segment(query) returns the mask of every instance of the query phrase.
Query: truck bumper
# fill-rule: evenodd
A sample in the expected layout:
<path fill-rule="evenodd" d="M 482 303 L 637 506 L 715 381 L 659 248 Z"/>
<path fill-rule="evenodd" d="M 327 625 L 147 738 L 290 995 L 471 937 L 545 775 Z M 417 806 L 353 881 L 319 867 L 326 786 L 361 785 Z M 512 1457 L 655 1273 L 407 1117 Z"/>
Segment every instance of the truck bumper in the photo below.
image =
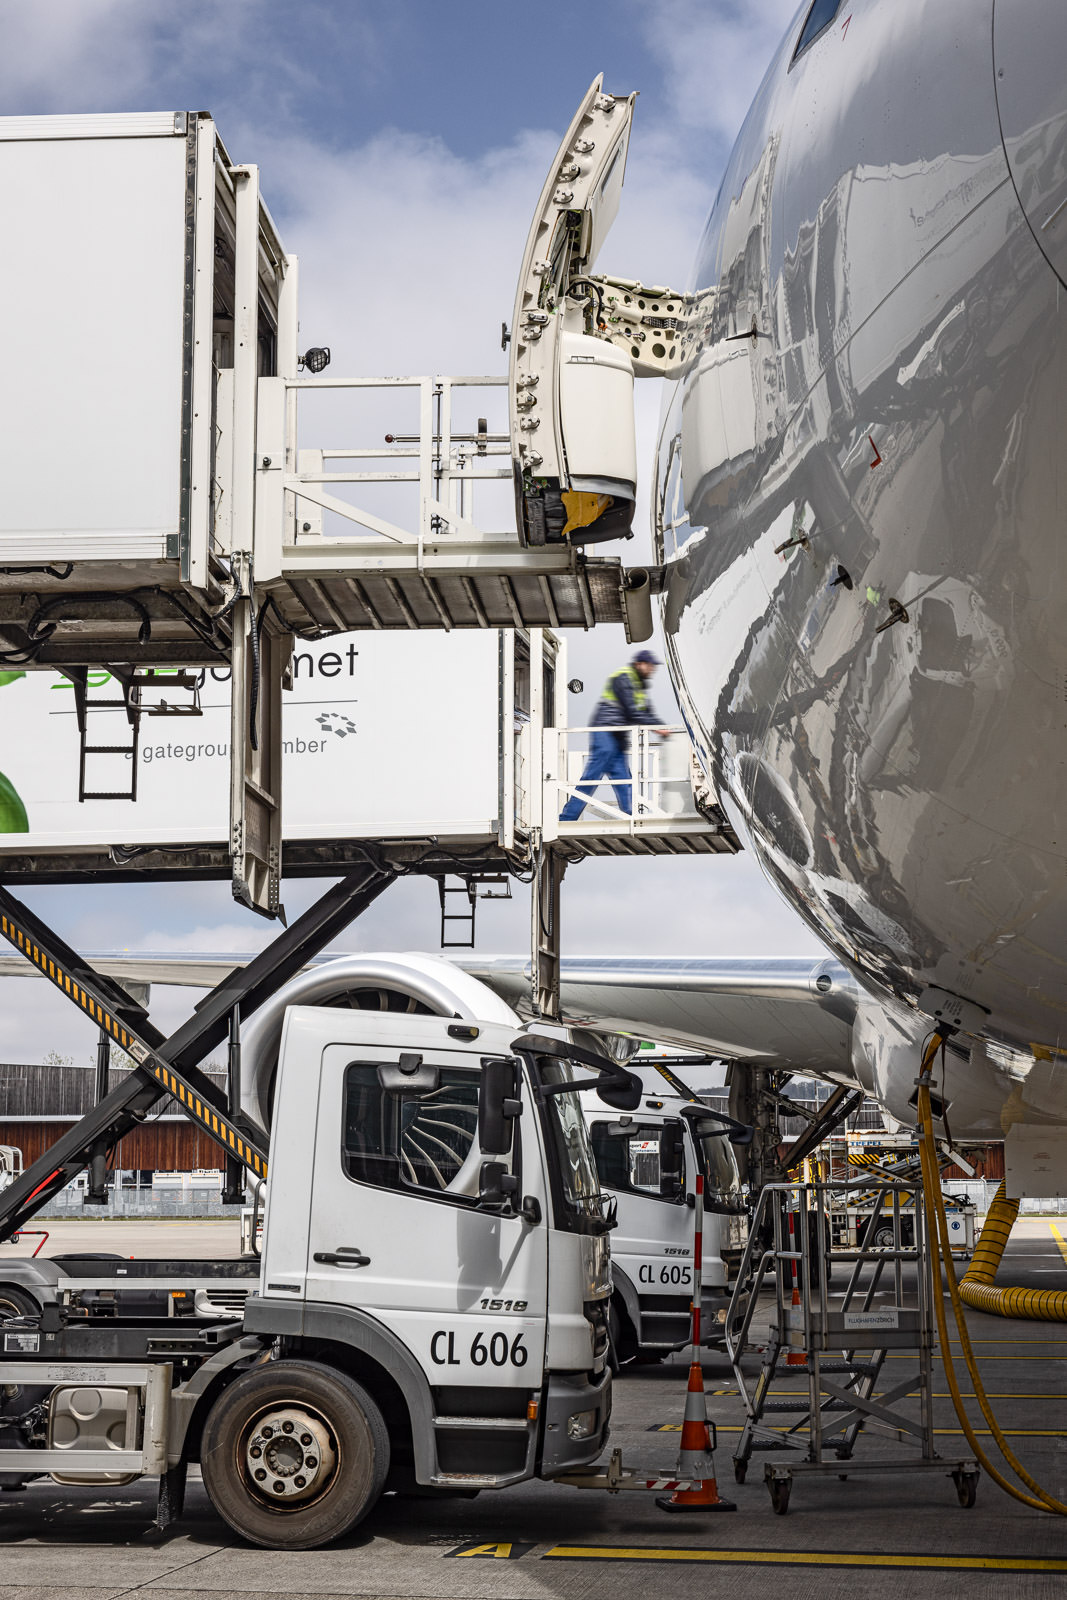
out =
<path fill-rule="evenodd" d="M 702 1295 L 701 1320 L 702 1345 L 722 1345 L 727 1330 L 726 1319 L 733 1297 L 732 1289 L 718 1289 Z M 743 1295 L 738 1302 L 738 1319 L 743 1318 L 748 1306 L 748 1295 Z"/>
<path fill-rule="evenodd" d="M 651 1352 L 681 1351 L 688 1348 L 692 1338 L 691 1302 L 686 1303 L 683 1297 L 657 1297 L 645 1295 L 639 1299 L 640 1322 L 639 1349 Z M 701 1346 L 715 1348 L 722 1345 L 726 1331 L 726 1316 L 732 1300 L 733 1290 L 725 1285 L 703 1289 L 701 1300 Z M 739 1313 L 743 1315 L 747 1305 L 747 1296 L 739 1304 Z"/>
<path fill-rule="evenodd" d="M 599 1457 L 608 1439 L 611 1407 L 611 1373 L 606 1371 L 592 1376 L 585 1374 L 549 1374 L 543 1390 L 543 1432 L 538 1476 L 547 1479 L 594 1461 Z"/>

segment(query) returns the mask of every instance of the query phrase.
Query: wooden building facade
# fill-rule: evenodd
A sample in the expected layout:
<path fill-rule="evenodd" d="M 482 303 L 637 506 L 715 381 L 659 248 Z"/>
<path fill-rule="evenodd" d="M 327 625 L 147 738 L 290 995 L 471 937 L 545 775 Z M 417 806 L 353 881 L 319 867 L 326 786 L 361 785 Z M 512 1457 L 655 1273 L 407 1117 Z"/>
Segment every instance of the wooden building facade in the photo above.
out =
<path fill-rule="evenodd" d="M 21 1149 L 27 1167 L 93 1106 L 95 1097 L 95 1069 L 89 1066 L 0 1063 L 0 1145 L 11 1145 Z M 160 1102 L 159 1111 L 120 1141 L 112 1156 L 111 1164 L 114 1169 L 175 1172 L 225 1168 L 225 1159 L 221 1147 L 179 1113 L 167 1097 Z M 112 1069 L 109 1080 L 112 1089 L 127 1075 L 127 1069 Z M 225 1093 L 225 1075 L 215 1069 L 206 1073 Z"/>

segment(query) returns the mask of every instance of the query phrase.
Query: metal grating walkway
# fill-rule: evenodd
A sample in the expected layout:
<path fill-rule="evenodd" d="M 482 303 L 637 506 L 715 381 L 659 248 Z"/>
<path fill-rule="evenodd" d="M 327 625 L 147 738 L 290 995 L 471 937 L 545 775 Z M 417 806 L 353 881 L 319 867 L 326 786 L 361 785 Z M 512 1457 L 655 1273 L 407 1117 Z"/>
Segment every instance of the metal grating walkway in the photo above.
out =
<path fill-rule="evenodd" d="M 332 572 L 325 570 L 303 576 L 291 571 L 273 590 L 275 603 L 288 624 L 300 633 L 387 629 L 396 630 L 511 627 L 588 628 L 604 622 L 624 623 L 622 596 L 623 568 L 618 558 L 584 558 L 578 551 L 516 553 L 511 570 L 463 570 L 442 553 L 435 562 L 425 561 L 422 570 L 403 570 L 396 563 L 391 571 Z"/>

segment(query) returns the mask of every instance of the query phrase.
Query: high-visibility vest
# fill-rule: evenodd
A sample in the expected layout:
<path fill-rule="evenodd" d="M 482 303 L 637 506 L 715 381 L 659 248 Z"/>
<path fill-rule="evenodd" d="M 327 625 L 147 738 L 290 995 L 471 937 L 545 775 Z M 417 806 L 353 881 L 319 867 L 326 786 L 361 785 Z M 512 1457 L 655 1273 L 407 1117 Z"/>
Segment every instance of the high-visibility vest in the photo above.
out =
<path fill-rule="evenodd" d="M 608 679 L 600 699 L 615 704 L 619 704 L 618 697 L 615 692 L 614 685 L 618 678 L 625 676 L 630 679 L 633 690 L 635 706 L 640 710 L 644 710 L 647 702 L 647 693 L 644 677 L 631 665 L 615 673 Z"/>

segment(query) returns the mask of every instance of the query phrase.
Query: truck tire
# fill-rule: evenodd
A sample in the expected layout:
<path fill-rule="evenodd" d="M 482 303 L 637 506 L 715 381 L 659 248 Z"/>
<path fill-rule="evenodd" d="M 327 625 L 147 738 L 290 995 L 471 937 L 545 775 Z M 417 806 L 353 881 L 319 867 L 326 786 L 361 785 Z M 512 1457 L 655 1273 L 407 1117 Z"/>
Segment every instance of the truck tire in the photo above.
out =
<path fill-rule="evenodd" d="M 637 1353 L 637 1339 L 620 1294 L 616 1292 L 612 1297 L 608 1312 L 609 1344 L 608 1359 L 613 1375 L 618 1375 L 621 1367 L 634 1360 Z"/>
<path fill-rule="evenodd" d="M 250 1542 L 266 1548 L 293 1550 L 315 1549 L 347 1534 L 373 1508 L 384 1486 L 391 1456 L 388 1433 L 380 1410 L 364 1388 L 345 1374 L 311 1361 L 281 1360 L 253 1368 L 233 1381 L 215 1403 L 206 1420 L 200 1449 L 203 1482 L 214 1507 L 233 1530 Z"/>
<path fill-rule="evenodd" d="M 23 1290 L 13 1285 L 0 1283 L 0 1324 L 12 1318 L 38 1315 L 41 1308 L 35 1299 Z"/>

